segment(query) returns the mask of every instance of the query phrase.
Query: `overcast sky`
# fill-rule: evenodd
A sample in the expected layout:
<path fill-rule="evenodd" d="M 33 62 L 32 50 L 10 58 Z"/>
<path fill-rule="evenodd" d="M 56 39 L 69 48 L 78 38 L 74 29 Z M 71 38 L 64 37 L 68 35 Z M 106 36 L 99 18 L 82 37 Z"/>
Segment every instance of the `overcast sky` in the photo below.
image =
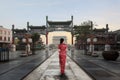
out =
<path fill-rule="evenodd" d="M 95 24 L 99 25 L 94 27 L 99 28 L 105 27 L 106 24 L 109 24 L 110 30 L 115 30 L 120 29 L 120 0 L 0 0 L 0 25 L 5 26 L 3 27 L 11 29 L 11 25 L 14 23 L 16 28 L 26 28 L 26 24 L 28 20 L 30 23 L 30 25 L 45 25 L 46 23 L 46 17 L 48 14 L 49 20 L 55 20 L 59 21 L 64 20 L 70 20 L 72 14 L 74 17 L 74 25 L 78 25 L 82 22 L 84 21 L 91 20 L 95 23 L 93 24 Z"/>

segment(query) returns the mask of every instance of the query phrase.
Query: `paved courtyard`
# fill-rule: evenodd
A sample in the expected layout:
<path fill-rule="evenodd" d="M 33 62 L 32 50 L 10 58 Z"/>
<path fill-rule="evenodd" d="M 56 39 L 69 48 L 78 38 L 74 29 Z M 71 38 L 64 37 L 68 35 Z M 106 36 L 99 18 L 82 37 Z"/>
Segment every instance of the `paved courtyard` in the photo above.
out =
<path fill-rule="evenodd" d="M 36 55 L 33 55 L 25 57 L 20 57 L 21 51 L 13 52 L 10 53 L 10 60 L 6 62 L 0 62 L 0 80 L 120 80 L 120 57 L 115 61 L 110 61 L 104 60 L 101 54 L 101 52 L 98 52 L 99 56 L 98 57 L 94 57 L 87 55 L 83 54 L 83 51 L 79 50 L 75 50 L 73 54 L 69 49 L 68 53 L 67 61 L 66 65 L 65 76 L 60 76 L 60 72 L 58 55 L 58 51 L 56 50 L 48 50 L 50 51 L 43 50 L 39 50 L 41 51 L 36 51 Z"/>
<path fill-rule="evenodd" d="M 25 78 L 22 80 L 92 80 L 79 66 L 68 57 L 67 56 L 67 60 L 65 72 L 65 76 L 61 76 L 60 73 L 59 61 L 58 56 L 58 52 L 57 50 L 54 54 L 41 65 L 31 73 Z"/>

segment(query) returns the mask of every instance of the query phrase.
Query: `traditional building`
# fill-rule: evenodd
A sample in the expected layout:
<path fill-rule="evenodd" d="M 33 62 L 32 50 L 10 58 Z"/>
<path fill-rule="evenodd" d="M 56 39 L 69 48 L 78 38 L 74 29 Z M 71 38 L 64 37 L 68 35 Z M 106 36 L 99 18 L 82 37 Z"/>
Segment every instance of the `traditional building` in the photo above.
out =
<path fill-rule="evenodd" d="M 9 29 L 5 28 L 2 26 L 0 26 L 0 47 L 7 47 L 9 46 L 7 45 L 12 43 L 12 31 Z"/>
<path fill-rule="evenodd" d="M 14 25 L 12 25 L 12 31 L 13 37 L 12 44 L 16 45 L 16 49 L 19 50 L 19 49 L 22 50 L 20 49 L 24 50 L 25 48 L 25 46 L 26 44 L 28 42 L 24 43 L 26 42 L 23 42 L 24 37 L 25 38 L 31 37 L 30 36 L 30 34 L 28 34 L 26 29 L 16 29 Z M 26 39 L 26 41 L 28 40 Z"/>
<path fill-rule="evenodd" d="M 28 33 L 37 33 L 42 34 L 46 36 L 46 44 L 48 44 L 48 38 L 49 32 L 58 31 L 66 31 L 71 32 L 72 38 L 71 36 L 72 43 L 73 45 L 73 31 L 72 33 L 73 29 L 73 16 L 71 16 L 71 20 L 63 21 L 54 21 L 48 20 L 48 16 L 46 16 L 46 25 L 44 26 L 35 26 L 29 25 L 29 22 L 27 22 L 27 29 Z"/>
<path fill-rule="evenodd" d="M 95 46 L 95 50 L 104 50 L 105 49 L 105 45 L 110 45 L 111 49 L 115 50 L 116 40 L 116 33 L 111 32 L 107 31 L 109 30 L 108 25 L 107 23 L 106 28 L 99 29 L 95 29 L 93 30 L 93 34 L 91 34 L 95 36 L 92 38 L 96 38 L 98 40 L 95 42 L 93 42 Z"/>
<path fill-rule="evenodd" d="M 106 24 L 106 28 L 96 29 L 97 28 L 93 29 L 92 28 L 91 35 L 90 33 L 87 37 L 87 39 L 90 39 L 89 43 L 88 41 L 87 44 L 82 41 L 84 40 L 79 39 L 81 40 L 75 42 L 80 42 L 76 44 L 78 48 L 82 48 L 82 50 L 85 46 L 83 45 L 87 45 L 88 48 L 90 45 L 90 44 L 94 45 L 94 49 L 97 50 L 104 50 L 105 49 L 105 45 L 107 44 L 110 45 L 111 49 L 114 49 L 116 44 L 116 35 L 115 37 L 116 34 L 112 32 L 107 31 L 109 30 L 108 25 L 109 24 Z M 95 41 L 93 40 L 96 39 Z"/>
<path fill-rule="evenodd" d="M 12 29 L 13 39 L 13 43 L 12 41 L 13 45 L 15 43 L 15 39 L 19 39 L 17 40 L 22 41 L 23 37 L 24 39 L 25 34 L 27 34 L 27 30 L 25 29 L 15 29 L 15 27 L 16 26 L 12 25 Z"/>
<path fill-rule="evenodd" d="M 120 30 L 117 30 L 113 32 L 115 35 L 116 45 L 116 49 L 120 50 Z"/>

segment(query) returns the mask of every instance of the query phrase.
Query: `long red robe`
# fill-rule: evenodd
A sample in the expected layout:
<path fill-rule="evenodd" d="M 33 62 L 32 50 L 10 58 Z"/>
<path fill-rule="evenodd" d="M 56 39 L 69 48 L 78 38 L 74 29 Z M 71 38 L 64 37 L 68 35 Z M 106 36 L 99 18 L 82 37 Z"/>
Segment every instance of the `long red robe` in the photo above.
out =
<path fill-rule="evenodd" d="M 66 51 L 67 45 L 63 43 L 61 44 L 59 44 L 58 48 L 60 49 L 59 54 L 59 61 L 61 74 L 64 74 L 65 69 L 66 57 Z"/>

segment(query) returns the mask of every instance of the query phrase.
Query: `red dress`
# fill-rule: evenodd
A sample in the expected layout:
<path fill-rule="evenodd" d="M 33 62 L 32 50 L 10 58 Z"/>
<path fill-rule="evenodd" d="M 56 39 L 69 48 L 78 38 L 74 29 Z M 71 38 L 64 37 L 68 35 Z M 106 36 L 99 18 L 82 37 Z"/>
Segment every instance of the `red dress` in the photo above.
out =
<path fill-rule="evenodd" d="M 67 45 L 63 43 L 61 44 L 59 44 L 58 48 L 60 49 L 59 54 L 59 61 L 61 74 L 64 74 L 65 67 L 66 59 L 66 51 Z"/>

